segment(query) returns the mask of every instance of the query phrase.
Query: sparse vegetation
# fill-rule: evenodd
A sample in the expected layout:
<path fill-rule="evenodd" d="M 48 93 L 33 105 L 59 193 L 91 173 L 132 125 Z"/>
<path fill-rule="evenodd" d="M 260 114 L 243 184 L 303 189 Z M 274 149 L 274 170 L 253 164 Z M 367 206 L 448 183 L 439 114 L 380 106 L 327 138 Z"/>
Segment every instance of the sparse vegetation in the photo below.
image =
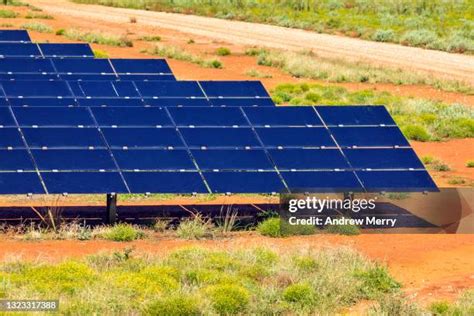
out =
<path fill-rule="evenodd" d="M 150 36 L 145 36 L 141 37 L 141 40 L 151 42 L 157 42 L 161 41 L 161 37 L 157 35 L 152 35 Z"/>
<path fill-rule="evenodd" d="M 102 50 L 95 49 L 97 50 L 93 50 L 94 56 L 96 58 L 109 58 L 109 57 L 108 53 Z"/>
<path fill-rule="evenodd" d="M 455 177 L 453 178 L 449 180 L 448 179 L 448 184 L 453 185 L 464 185 L 466 184 L 466 180 L 462 178 L 458 177 Z"/>
<path fill-rule="evenodd" d="M 104 239 L 120 242 L 127 242 L 135 240 L 144 238 L 145 234 L 142 230 L 136 227 L 129 224 L 118 224 L 111 227 L 104 227 L 101 229 L 96 229 L 95 232 L 96 235 Z"/>
<path fill-rule="evenodd" d="M 474 315 L 474 290 L 471 289 L 463 293 L 457 301 L 453 303 L 450 303 L 446 301 L 436 301 L 431 304 L 428 309 L 433 315 L 438 316 L 449 316 Z"/>
<path fill-rule="evenodd" d="M 19 15 L 17 13 L 11 10 L 0 9 L 0 18 L 4 18 L 6 19 L 11 18 L 15 18 Z"/>
<path fill-rule="evenodd" d="M 255 248 L 227 251 L 186 248 L 176 250 L 162 257 L 157 257 L 151 254 L 135 254 L 133 249 L 125 249 L 109 254 L 99 254 L 80 260 L 69 259 L 58 263 L 49 263 L 39 260 L 31 262 L 13 261 L 0 263 L 0 292 L 3 299 L 17 299 L 48 296 L 61 297 L 61 313 L 80 315 L 101 314 L 134 315 L 225 315 L 246 314 L 250 315 L 299 313 L 327 315 L 340 311 L 368 298 L 367 292 L 379 297 L 397 290 L 396 282 L 389 276 L 385 269 L 380 268 L 380 275 L 375 278 L 377 282 L 369 282 L 359 275 L 371 275 L 378 266 L 350 248 L 324 248 L 315 252 L 292 250 L 281 254 L 265 248 Z M 302 258 L 313 263 L 317 268 L 307 268 L 303 274 L 299 268 Z"/>
<path fill-rule="evenodd" d="M 176 231 L 176 235 L 180 238 L 187 239 L 195 239 L 212 238 L 213 234 L 214 227 L 210 219 L 207 219 L 198 214 L 191 218 L 182 220 L 178 227 Z"/>
<path fill-rule="evenodd" d="M 27 30 L 34 31 L 42 33 L 53 33 L 53 29 L 49 26 L 45 24 L 37 22 L 29 22 L 31 23 L 26 23 L 21 26 L 22 28 Z"/>
<path fill-rule="evenodd" d="M 221 47 L 216 50 L 216 54 L 219 56 L 226 56 L 231 55 L 231 52 L 229 48 L 223 47 Z"/>
<path fill-rule="evenodd" d="M 68 39 L 82 41 L 95 44 L 99 44 L 112 46 L 125 47 L 133 47 L 133 43 L 126 35 L 120 36 L 110 34 L 100 33 L 87 32 L 81 31 L 74 29 L 67 29 L 60 33 Z"/>
<path fill-rule="evenodd" d="M 264 73 L 259 71 L 255 69 L 251 69 L 247 71 L 246 70 L 245 74 L 251 77 L 258 78 L 272 78 L 272 75 L 270 74 Z"/>
<path fill-rule="evenodd" d="M 309 225 L 291 225 L 285 221 L 283 221 L 278 217 L 272 217 L 263 221 L 257 226 L 257 230 L 261 235 L 275 238 L 279 237 L 283 237 L 299 235 L 311 235 L 316 233 L 316 227 Z"/>
<path fill-rule="evenodd" d="M 474 39 L 472 35 L 472 2 L 467 0 L 454 2 L 441 0 L 425 1 L 393 1 L 389 0 L 369 1 L 324 0 L 296 1 L 257 1 L 252 0 L 230 1 L 167 0 L 160 1 L 152 0 L 135 1 L 131 0 L 72 0 L 81 3 L 93 3 L 111 6 L 191 14 L 209 16 L 226 19 L 231 19 L 272 24 L 287 27 L 305 29 L 323 33 L 338 34 L 372 40 L 385 41 L 445 51 L 472 54 L 474 50 Z M 447 17 L 440 20 L 440 16 Z"/>
<path fill-rule="evenodd" d="M 204 59 L 191 53 L 187 52 L 179 47 L 171 46 L 157 45 L 152 49 L 143 52 L 153 55 L 157 55 L 163 57 L 168 58 L 190 62 L 201 66 L 207 68 L 216 68 L 218 69 L 223 68 L 222 62 L 216 59 Z"/>
<path fill-rule="evenodd" d="M 474 160 L 470 160 L 466 162 L 466 167 L 469 168 L 474 168 Z"/>
<path fill-rule="evenodd" d="M 133 24 L 137 23 L 137 18 L 135 17 L 130 17 L 129 20 L 129 22 Z"/>
<path fill-rule="evenodd" d="M 193 44 L 196 42 L 192 39 L 189 39 L 187 42 L 187 44 Z"/>
<path fill-rule="evenodd" d="M 278 104 L 306 105 L 385 105 L 407 138 L 422 141 L 435 141 L 459 138 L 474 138 L 474 109 L 460 104 L 446 104 L 442 102 L 395 96 L 387 92 L 377 92 L 373 90 L 363 90 L 351 92 L 342 87 L 307 84 L 283 84 L 276 87 L 272 93 L 273 100 Z"/>
<path fill-rule="evenodd" d="M 37 13 L 33 11 L 32 12 L 28 12 L 28 14 L 24 17 L 27 19 L 46 19 L 50 20 L 55 18 L 54 17 L 48 14 L 41 13 Z"/>

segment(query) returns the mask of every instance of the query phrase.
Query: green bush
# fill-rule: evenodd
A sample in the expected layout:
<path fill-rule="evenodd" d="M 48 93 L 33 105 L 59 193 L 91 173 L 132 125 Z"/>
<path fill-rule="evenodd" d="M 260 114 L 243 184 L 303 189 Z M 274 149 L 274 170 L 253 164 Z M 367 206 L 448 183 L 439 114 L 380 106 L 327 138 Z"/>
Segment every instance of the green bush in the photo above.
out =
<path fill-rule="evenodd" d="M 37 22 L 32 22 L 30 23 L 26 23 L 21 26 L 23 29 L 35 31 L 41 33 L 53 33 L 53 29 L 49 26 L 45 24 Z"/>
<path fill-rule="evenodd" d="M 134 240 L 141 239 L 145 237 L 144 232 L 139 229 L 129 224 L 118 224 L 105 230 L 101 237 L 105 239 L 120 242 L 129 242 Z"/>
<path fill-rule="evenodd" d="M 466 167 L 469 168 L 474 168 L 474 160 L 470 160 L 466 162 Z"/>
<path fill-rule="evenodd" d="M 377 305 L 371 308 L 369 315 L 373 316 L 384 315 L 416 316 L 420 316 L 424 315 L 422 311 L 419 306 L 409 301 L 404 297 L 400 294 L 394 294 L 392 295 L 387 295 L 383 296 L 378 300 Z"/>
<path fill-rule="evenodd" d="M 10 10 L 6 10 L 0 9 L 0 18 L 15 18 L 19 15 L 15 12 Z"/>
<path fill-rule="evenodd" d="M 424 127 L 417 125 L 408 125 L 401 129 L 406 138 L 413 140 L 424 142 L 428 141 L 430 140 L 430 136 L 429 134 Z"/>
<path fill-rule="evenodd" d="M 185 239 L 196 239 L 209 238 L 213 236 L 213 226 L 210 220 L 206 220 L 201 216 L 195 216 L 194 218 L 182 220 L 176 231 L 177 237 Z"/>
<path fill-rule="evenodd" d="M 305 283 L 300 283 L 298 284 L 293 284 L 289 286 L 283 291 L 282 295 L 284 300 L 291 303 L 295 303 L 300 304 L 304 306 L 313 304 L 315 295 L 315 291 L 309 284 Z"/>
<path fill-rule="evenodd" d="M 216 50 L 216 54 L 219 56 L 226 56 L 231 55 L 231 52 L 229 48 L 223 47 L 221 47 Z"/>
<path fill-rule="evenodd" d="M 428 309 L 431 312 L 436 316 L 449 315 L 448 313 L 451 307 L 448 301 L 438 301 L 430 304 Z"/>
<path fill-rule="evenodd" d="M 368 270 L 355 273 L 356 278 L 361 281 L 360 289 L 359 290 L 363 297 L 367 299 L 374 299 L 380 296 L 380 294 L 388 293 L 393 292 L 401 287 L 401 284 L 394 280 L 389 274 L 386 268 L 376 265 L 376 266 Z"/>
<path fill-rule="evenodd" d="M 148 305 L 146 312 L 147 315 L 158 315 L 181 316 L 197 316 L 202 314 L 199 307 L 198 301 L 194 298 L 188 296 L 180 295 L 178 296 L 166 297 L 162 299 L 157 300 Z"/>
<path fill-rule="evenodd" d="M 429 30 L 423 29 L 421 30 L 414 30 L 406 32 L 401 38 L 401 42 L 408 45 L 413 46 L 420 46 L 424 47 L 434 42 L 438 39 L 437 34 Z"/>
<path fill-rule="evenodd" d="M 372 40 L 380 42 L 393 42 L 395 39 L 395 34 L 393 30 L 389 29 L 387 30 L 378 30 L 373 33 L 371 37 Z"/>
<path fill-rule="evenodd" d="M 429 165 L 435 162 L 435 158 L 431 156 L 425 156 L 421 157 L 421 161 L 424 163 L 422 164 Z"/>
<path fill-rule="evenodd" d="M 65 29 L 58 29 L 55 33 L 55 35 L 60 36 L 64 35 L 65 31 Z"/>
<path fill-rule="evenodd" d="M 270 218 L 262 222 L 257 226 L 257 230 L 261 235 L 271 237 L 281 237 L 280 218 Z"/>
<path fill-rule="evenodd" d="M 206 293 L 210 299 L 213 307 L 218 314 L 222 315 L 233 315 L 238 314 L 244 312 L 250 301 L 250 295 L 248 291 L 244 288 L 240 286 L 229 284 L 225 284 L 221 285 L 217 285 L 206 288 Z"/>

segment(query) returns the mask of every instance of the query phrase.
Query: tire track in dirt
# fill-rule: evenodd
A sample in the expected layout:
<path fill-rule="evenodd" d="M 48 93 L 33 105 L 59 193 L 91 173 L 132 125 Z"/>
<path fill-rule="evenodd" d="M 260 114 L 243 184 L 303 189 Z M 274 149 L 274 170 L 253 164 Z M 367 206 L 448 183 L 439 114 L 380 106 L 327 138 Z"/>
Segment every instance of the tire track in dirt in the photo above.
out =
<path fill-rule="evenodd" d="M 136 17 L 139 24 L 143 24 L 154 27 L 177 30 L 184 33 L 203 36 L 242 45 L 255 45 L 295 51 L 305 49 L 311 49 L 321 57 L 340 58 L 348 60 L 369 62 L 378 65 L 398 67 L 410 70 L 427 72 L 435 76 L 463 81 L 474 84 L 474 56 L 455 54 L 385 43 L 380 43 L 345 37 L 311 32 L 302 30 L 285 28 L 276 26 L 187 15 L 139 10 L 106 7 L 102 6 L 77 4 L 64 0 L 31 0 L 27 1 L 53 14 L 75 17 L 91 21 L 91 27 L 97 21 L 126 24 L 131 16 Z"/>

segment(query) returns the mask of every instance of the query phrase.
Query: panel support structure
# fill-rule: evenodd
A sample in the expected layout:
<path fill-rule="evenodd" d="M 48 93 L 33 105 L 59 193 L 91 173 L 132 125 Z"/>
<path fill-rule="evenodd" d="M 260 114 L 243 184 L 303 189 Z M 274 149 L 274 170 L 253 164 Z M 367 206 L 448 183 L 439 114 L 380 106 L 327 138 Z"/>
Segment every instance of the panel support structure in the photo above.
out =
<path fill-rule="evenodd" d="M 112 225 L 116 223 L 117 217 L 117 194 L 111 193 L 113 194 L 107 194 L 107 204 L 106 209 L 107 213 L 107 217 L 106 219 L 108 224 Z"/>

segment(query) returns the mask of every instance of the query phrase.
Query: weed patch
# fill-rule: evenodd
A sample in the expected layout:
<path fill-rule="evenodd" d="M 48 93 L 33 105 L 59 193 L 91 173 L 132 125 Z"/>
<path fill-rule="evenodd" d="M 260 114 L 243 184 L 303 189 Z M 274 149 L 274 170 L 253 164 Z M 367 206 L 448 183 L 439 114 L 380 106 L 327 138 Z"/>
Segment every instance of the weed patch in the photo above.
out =
<path fill-rule="evenodd" d="M 184 61 L 196 64 L 206 68 L 214 68 L 218 69 L 223 68 L 223 63 L 216 59 L 204 59 L 198 56 L 192 54 L 178 47 L 172 46 L 156 46 L 152 49 L 144 52 L 153 55 L 157 55 L 162 57 Z"/>
<path fill-rule="evenodd" d="M 177 228 L 176 233 L 179 238 L 188 239 L 198 239 L 209 238 L 213 236 L 213 231 L 214 227 L 209 219 L 206 219 L 199 215 L 197 215 L 192 218 L 183 220 Z"/>
<path fill-rule="evenodd" d="M 85 32 L 73 29 L 69 29 L 62 32 L 62 35 L 69 39 L 87 42 L 89 43 L 105 45 L 123 47 L 133 47 L 133 43 L 126 35 L 120 36 L 102 33 Z"/>
<path fill-rule="evenodd" d="M 131 225 L 127 224 L 118 224 L 111 227 L 106 227 L 101 231 L 98 232 L 97 235 L 102 238 L 113 241 L 122 242 L 127 242 L 139 239 L 144 239 L 145 235 L 143 231 Z"/>
<path fill-rule="evenodd" d="M 231 55 L 231 52 L 229 48 L 223 47 L 221 47 L 216 50 L 216 54 L 219 56 L 226 56 Z"/>
<path fill-rule="evenodd" d="M 6 19 L 11 18 L 15 18 L 19 15 L 15 12 L 10 10 L 6 10 L 2 9 L 0 11 L 0 18 L 4 18 Z"/>
<path fill-rule="evenodd" d="M 29 22 L 31 23 L 26 23 L 21 26 L 24 29 L 34 31 L 41 33 L 53 33 L 53 29 L 49 26 L 45 24 L 37 22 Z"/>
<path fill-rule="evenodd" d="M 29 12 L 25 17 L 27 19 L 45 19 L 50 20 L 55 18 L 49 14 L 39 13 L 32 11 L 33 12 Z"/>

